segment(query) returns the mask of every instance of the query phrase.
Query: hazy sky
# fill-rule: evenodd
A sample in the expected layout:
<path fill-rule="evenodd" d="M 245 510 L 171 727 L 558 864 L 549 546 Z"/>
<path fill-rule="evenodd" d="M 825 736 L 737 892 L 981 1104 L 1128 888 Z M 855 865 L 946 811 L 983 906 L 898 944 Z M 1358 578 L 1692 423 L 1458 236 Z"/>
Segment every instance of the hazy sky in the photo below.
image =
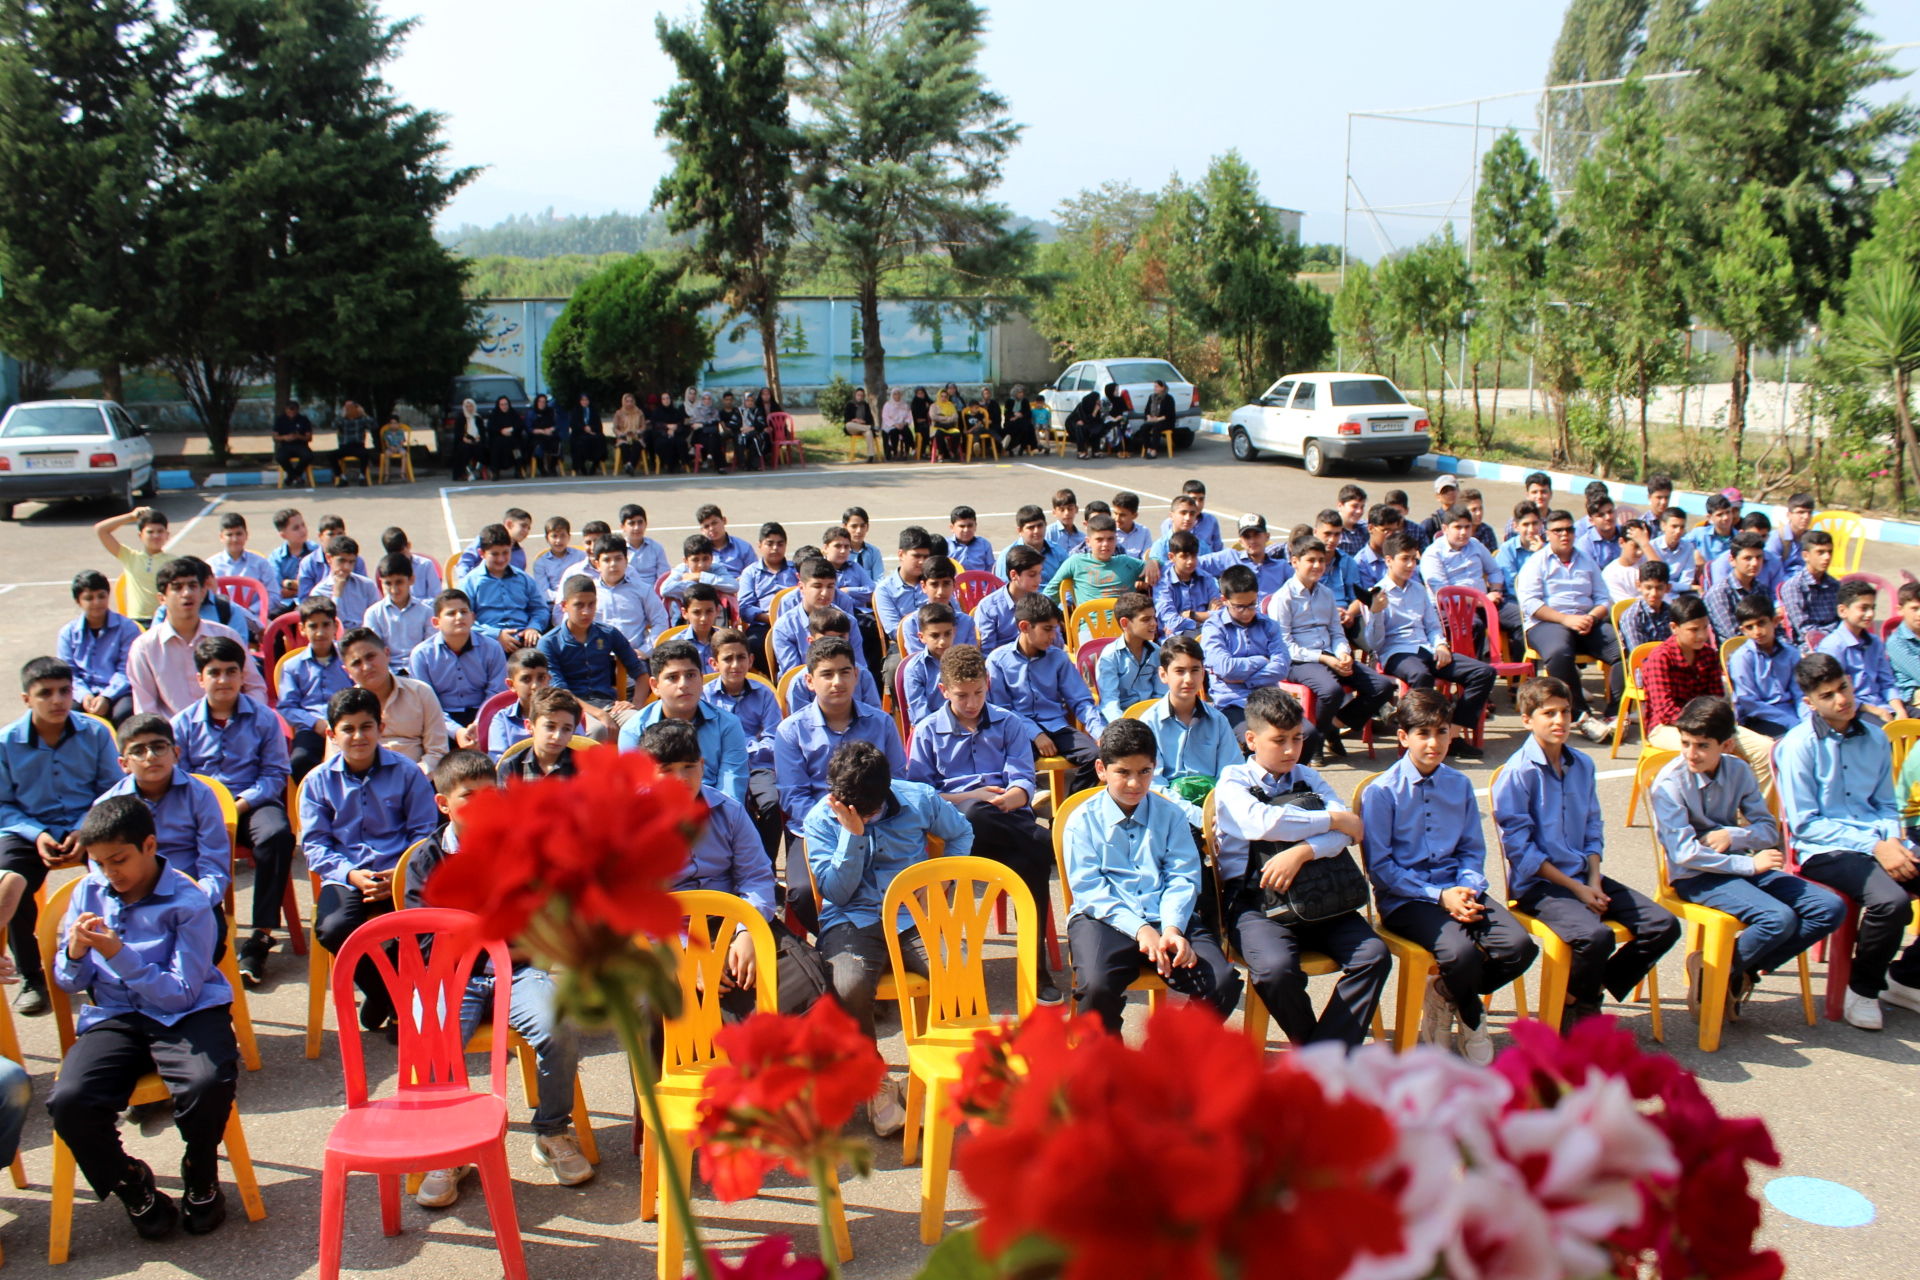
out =
<path fill-rule="evenodd" d="M 1305 240 L 1340 241 L 1348 112 L 1415 107 L 1524 89 L 1540 84 L 1563 11 L 1561 0 L 1184 0 L 1176 4 L 1143 0 L 989 0 L 983 70 L 1026 130 L 1006 165 L 1001 197 L 1016 213 L 1050 218 L 1061 197 L 1113 177 L 1156 189 L 1173 172 L 1196 179 L 1213 155 L 1236 147 L 1259 172 L 1267 201 L 1306 212 Z M 485 168 L 452 206 L 445 221 L 489 223 L 515 213 L 639 211 L 668 163 L 652 126 L 672 73 L 652 30 L 656 11 L 678 21 L 696 8 L 687 0 L 664 7 L 625 0 L 385 0 L 389 16 L 418 15 L 418 26 L 389 77 L 406 100 L 445 114 L 453 163 Z M 1373 205 L 1435 201 L 1465 211 L 1474 131 L 1358 120 L 1352 130 L 1354 181 Z M 1437 222 L 1404 214 L 1349 221 L 1355 250 L 1372 258 L 1387 240 L 1403 246 L 1437 228 Z M 1920 2 L 1870 0 L 1870 27 L 1884 43 L 1920 42 Z M 1485 104 L 1482 123 L 1530 125 L 1535 98 Z M 1920 47 L 1893 55 L 1900 68 L 1920 73 Z M 1472 121 L 1473 108 L 1426 117 Z M 1895 89 L 1920 100 L 1919 76 Z"/>

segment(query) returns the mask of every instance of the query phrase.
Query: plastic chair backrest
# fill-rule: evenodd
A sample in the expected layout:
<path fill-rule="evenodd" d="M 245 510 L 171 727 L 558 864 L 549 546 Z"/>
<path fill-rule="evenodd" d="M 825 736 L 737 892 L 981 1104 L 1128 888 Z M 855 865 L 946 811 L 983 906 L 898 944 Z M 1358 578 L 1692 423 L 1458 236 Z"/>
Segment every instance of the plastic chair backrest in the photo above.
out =
<path fill-rule="evenodd" d="M 980 601 L 1006 584 L 991 572 L 979 570 L 966 570 L 957 575 L 954 598 L 957 605 L 970 614 Z"/>
<path fill-rule="evenodd" d="M 912 722 L 906 688 L 907 661 L 903 661 L 895 666 L 893 684 L 894 718 L 904 746 L 911 748 Z"/>
<path fill-rule="evenodd" d="M 1449 647 L 1453 651 L 1471 655 L 1476 652 L 1473 631 L 1475 617 L 1480 613 L 1484 594 L 1476 589 L 1463 586 L 1442 586 L 1435 594 L 1436 608 L 1446 632 Z"/>
<path fill-rule="evenodd" d="M 752 943 L 757 975 L 755 987 L 756 1012 L 771 1013 L 778 1010 L 777 948 L 768 924 L 750 904 L 732 894 L 700 890 L 674 893 L 674 897 L 685 916 L 685 933 L 660 940 L 673 956 L 682 999 L 680 1016 L 663 1022 L 663 1077 L 696 1074 L 723 1060 L 713 1041 L 722 1024 L 722 980 L 730 942 L 737 928 L 745 928 Z M 641 937 L 636 945 L 651 947 L 655 940 Z"/>
<path fill-rule="evenodd" d="M 676 638 L 690 630 L 690 624 L 682 623 L 670 627 L 660 633 L 656 641 L 656 646 Z"/>
<path fill-rule="evenodd" d="M 393 906 L 396 911 L 406 909 L 405 897 L 407 878 L 407 867 L 412 856 L 427 843 L 427 837 L 413 843 L 403 851 L 392 872 L 390 885 Z"/>
<path fill-rule="evenodd" d="M 780 610 L 786 599 L 797 591 L 798 587 L 784 587 L 775 592 L 768 603 L 767 614 L 767 623 L 769 631 L 778 619 Z"/>
<path fill-rule="evenodd" d="M 191 777 L 207 785 L 214 794 L 218 803 L 231 848 L 236 841 L 238 821 L 237 803 L 229 788 L 219 780 L 209 775 L 193 773 Z"/>
<path fill-rule="evenodd" d="M 1730 667 L 1730 659 L 1737 650 L 1748 642 L 1748 637 L 1743 634 L 1729 637 L 1719 645 L 1719 653 L 1724 680 L 1731 689 Z"/>
<path fill-rule="evenodd" d="M 443 588 L 456 588 L 459 584 L 459 562 L 463 553 L 457 552 L 447 557 L 443 565 Z"/>
<path fill-rule="evenodd" d="M 784 710 L 791 706 L 789 691 L 795 679 L 804 675 L 805 667 L 797 666 L 781 674 L 776 689 L 776 693 Z"/>
<path fill-rule="evenodd" d="M 1015 1005 L 1022 1019 L 1034 1008 L 1039 939 L 1038 913 L 1029 890 L 1009 868 L 985 857 L 936 855 L 897 874 L 887 888 L 880 919 L 893 922 L 904 907 L 924 943 L 929 961 L 928 996 L 924 1027 L 914 1018 L 903 1018 L 903 1033 L 909 1046 L 933 1030 L 989 1027 L 996 1021 L 988 999 L 984 953 L 999 901 L 1010 900 L 1016 916 Z M 884 930 L 895 978 L 906 974 L 897 928 Z"/>
<path fill-rule="evenodd" d="M 1052 816 L 1050 833 L 1057 870 L 1066 912 L 1070 914 L 1073 900 L 1073 894 L 1065 863 L 1064 840 L 1068 820 L 1075 810 L 1084 803 L 1102 793 L 1104 787 L 1093 787 L 1075 793 L 1061 802 Z"/>
<path fill-rule="evenodd" d="M 1816 513 L 1808 528 L 1825 530 L 1834 538 L 1834 556 L 1830 571 L 1843 574 L 1858 570 L 1864 554 L 1865 539 L 1862 518 L 1855 513 L 1839 510 Z"/>
<path fill-rule="evenodd" d="M 498 712 L 516 701 L 518 695 L 512 690 L 505 690 L 489 696 L 477 712 L 474 723 L 477 733 L 477 747 L 491 755 L 493 751 L 491 725 L 494 717 Z"/>
<path fill-rule="evenodd" d="M 768 419 L 769 430 L 772 442 L 777 445 L 795 440 L 792 415 L 782 410 L 769 414 Z"/>
<path fill-rule="evenodd" d="M 500 940 L 471 940 L 458 950 L 447 944 L 465 932 L 475 918 L 468 913 L 444 908 L 412 908 L 373 917 L 356 929 L 334 958 L 331 982 L 349 1110 L 368 1105 L 368 1086 L 355 1001 L 355 977 L 363 963 L 371 965 L 389 992 L 399 1025 L 397 1097 L 425 1088 L 470 1087 L 459 1014 L 469 975 L 483 953 L 498 974 L 511 972 L 507 944 Z M 500 1034 L 491 1041 L 489 1092 L 504 1099 L 506 1088 L 505 1060 L 509 1037 Z M 494 989 L 492 1025 L 508 1026 L 510 983 L 498 982 Z M 423 954 L 422 941 L 433 942 L 429 954 Z"/>
<path fill-rule="evenodd" d="M 496 761 L 496 765 L 504 764 L 531 749 L 534 740 L 530 737 L 519 741 L 505 749 Z M 600 745 L 591 738 L 576 733 L 569 741 L 569 750 L 575 751 L 588 749 Z"/>
<path fill-rule="evenodd" d="M 55 954 L 61 942 L 61 927 L 75 889 L 85 878 L 84 874 L 66 881 L 47 894 L 46 900 L 40 907 L 35 933 L 44 973 L 52 973 L 55 965 Z M 73 996 L 54 982 L 47 982 L 46 989 L 57 1028 L 59 1046 L 63 1057 L 74 1041 Z"/>
<path fill-rule="evenodd" d="M 112 611 L 125 616 L 127 612 L 127 576 L 124 572 L 115 577 L 111 585 L 111 601 Z"/>
<path fill-rule="evenodd" d="M 1610 611 L 1609 618 L 1617 636 L 1618 636 L 1622 618 L 1628 609 L 1637 602 L 1638 597 L 1629 597 L 1614 602 Z"/>
<path fill-rule="evenodd" d="M 1649 642 L 1635 646 L 1628 656 L 1627 665 L 1627 683 L 1630 688 L 1639 689 L 1638 673 L 1646 658 L 1665 642 Z"/>
<path fill-rule="evenodd" d="M 1161 698 L 1152 698 L 1139 701 L 1126 708 L 1122 715 L 1122 719 L 1141 719 L 1151 709 L 1165 699 Z"/>
<path fill-rule="evenodd" d="M 1356 814 L 1361 814 L 1363 795 L 1367 788 L 1384 775 L 1384 770 L 1366 775 L 1356 784 L 1350 802 L 1350 809 Z M 1357 842 L 1353 847 L 1356 859 L 1363 873 L 1366 873 L 1366 856 L 1364 842 Z M 1370 896 L 1368 911 L 1369 920 L 1374 919 L 1376 914 L 1374 903 Z"/>
<path fill-rule="evenodd" d="M 285 666 L 293 656 L 306 650 L 309 646 L 302 645 L 296 648 L 289 649 L 278 657 L 274 662 L 266 684 L 269 705 L 277 708 L 280 687 Z"/>
<path fill-rule="evenodd" d="M 297 606 L 269 621 L 263 634 L 260 651 L 264 661 L 271 666 L 285 653 L 297 648 L 306 647 L 307 642 L 301 629 Z"/>
<path fill-rule="evenodd" d="M 1889 742 L 1892 753 L 1891 770 L 1896 783 L 1915 741 L 1920 738 L 1920 718 L 1904 717 L 1891 720 L 1883 726 L 1883 731 Z M 1904 803 L 1906 797 L 1897 797 Z"/>
<path fill-rule="evenodd" d="M 1078 671 L 1097 701 L 1099 697 L 1096 678 L 1097 663 L 1102 651 L 1110 645 L 1116 642 L 1116 637 L 1103 637 L 1088 640 L 1080 646 L 1075 655 L 1075 661 Z"/>
<path fill-rule="evenodd" d="M 266 587 L 256 579 L 243 576 L 216 576 L 215 581 L 216 588 L 223 593 L 238 607 L 251 610 L 255 613 L 262 628 L 268 625 L 268 595 Z"/>
<path fill-rule="evenodd" d="M 1880 637 L 1884 643 L 1903 622 L 1903 618 L 1897 614 L 1886 619 L 1880 624 Z"/>
<path fill-rule="evenodd" d="M 1658 824 L 1651 817 L 1651 788 L 1659 772 L 1670 762 L 1679 758 L 1680 753 L 1667 749 L 1645 747 L 1636 764 L 1634 789 L 1649 797 L 1649 828 L 1655 852 L 1659 889 L 1664 896 L 1670 889 L 1667 854 L 1660 836 Z"/>
<path fill-rule="evenodd" d="M 1117 637 L 1120 632 L 1120 624 L 1114 613 L 1117 597 L 1097 597 L 1075 605 L 1068 620 L 1067 643 L 1070 650 L 1077 652 L 1081 645 L 1080 632 L 1082 624 L 1086 623 L 1088 638 Z"/>

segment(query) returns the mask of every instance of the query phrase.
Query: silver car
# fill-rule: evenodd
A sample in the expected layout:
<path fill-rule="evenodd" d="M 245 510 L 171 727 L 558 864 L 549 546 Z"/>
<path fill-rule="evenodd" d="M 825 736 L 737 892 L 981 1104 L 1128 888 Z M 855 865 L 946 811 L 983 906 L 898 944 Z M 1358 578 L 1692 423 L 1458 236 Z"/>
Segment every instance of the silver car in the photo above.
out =
<path fill-rule="evenodd" d="M 155 454 L 145 429 L 136 423 L 122 406 L 112 401 L 76 399 L 26 402 L 12 406 L 0 420 L 0 519 L 11 519 L 17 502 L 71 499 L 111 499 L 124 511 L 135 506 L 135 494 L 151 498 L 155 491 Z"/>

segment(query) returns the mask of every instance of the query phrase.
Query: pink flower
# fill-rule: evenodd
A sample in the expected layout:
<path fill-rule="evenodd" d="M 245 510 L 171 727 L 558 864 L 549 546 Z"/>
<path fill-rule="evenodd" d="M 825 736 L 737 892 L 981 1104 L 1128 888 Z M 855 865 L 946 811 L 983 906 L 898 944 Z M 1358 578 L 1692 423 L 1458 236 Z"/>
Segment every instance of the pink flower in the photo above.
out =
<path fill-rule="evenodd" d="M 826 1265 L 818 1258 L 792 1258 L 791 1240 L 783 1236 L 770 1236 L 764 1238 L 745 1254 L 737 1265 L 728 1265 L 716 1250 L 708 1254 L 717 1280 L 825 1280 L 828 1274 Z"/>
<path fill-rule="evenodd" d="M 1474 1173 L 1462 1179 L 1459 1199 L 1464 1208 L 1456 1231 L 1445 1247 L 1442 1273 L 1450 1280 L 1550 1280 L 1568 1274 L 1554 1246 L 1550 1219 L 1540 1204 L 1500 1177 Z M 1594 1268 L 1579 1275 L 1604 1275 L 1606 1268 Z"/>

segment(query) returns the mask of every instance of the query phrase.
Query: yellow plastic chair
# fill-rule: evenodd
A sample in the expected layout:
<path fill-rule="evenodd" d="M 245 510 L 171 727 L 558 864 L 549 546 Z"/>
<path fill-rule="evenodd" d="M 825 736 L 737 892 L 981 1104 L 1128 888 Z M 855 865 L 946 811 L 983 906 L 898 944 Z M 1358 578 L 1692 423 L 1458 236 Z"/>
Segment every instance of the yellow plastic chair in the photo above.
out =
<path fill-rule="evenodd" d="M 1541 919 L 1519 909 L 1514 899 L 1508 898 L 1508 910 L 1536 941 L 1541 948 L 1539 1018 L 1550 1026 L 1559 1027 L 1564 1013 L 1571 963 L 1571 947 Z M 1649 999 L 1652 1035 L 1656 1041 L 1665 1042 L 1656 966 L 1639 985 Z M 1524 973 L 1514 981 L 1513 989 L 1518 1015 L 1523 1018 L 1529 1016 Z M 1623 924 L 1608 920 L 1617 947 L 1630 941 L 1633 935 Z M 1496 820 L 1495 837 L 1504 863 L 1506 859 L 1503 839 Z M 1489 776 L 1489 794 L 1504 770 L 1504 765 Z"/>
<path fill-rule="evenodd" d="M 409 484 L 415 481 L 412 453 L 413 438 L 411 425 L 390 423 L 379 431 L 378 483 L 387 484 L 390 465 L 396 464 Z M 388 432 L 404 429 L 404 443 L 397 446 L 388 439 Z"/>
<path fill-rule="evenodd" d="M 319 1057 L 325 1026 L 326 1009 L 331 1002 L 327 999 L 333 955 L 320 941 L 318 913 L 323 882 L 317 874 L 309 870 L 310 904 L 308 963 L 308 1008 L 304 1049 L 305 1057 L 311 1060 Z M 300 813 L 308 774 L 294 789 L 289 806 L 290 825 L 297 841 L 301 831 Z"/>
<path fill-rule="evenodd" d="M 230 883 L 224 900 L 227 931 L 226 946 L 217 967 L 233 989 L 232 1018 L 242 1061 L 250 1071 L 259 1071 L 262 1065 L 246 992 L 237 968 L 234 896 Z M 229 842 L 230 871 L 237 859 L 237 836 L 238 818 L 237 805 L 229 789 L 215 777 L 197 773 L 190 776 L 210 787 L 218 802 Z"/>
<path fill-rule="evenodd" d="M 55 1132 L 53 1139 L 52 1199 L 48 1259 L 53 1266 L 66 1263 L 70 1252 L 77 1165 L 69 1148 Z M 236 1100 L 227 1120 L 222 1141 L 249 1221 L 261 1221 L 266 1215 Z M 37 939 L 45 970 L 51 974 L 60 942 L 61 927 L 73 893 L 83 877 L 68 880 L 51 893 L 37 923 Z M 72 997 L 55 983 L 48 983 L 48 993 L 63 1059 L 76 1040 Z M 158 1073 L 150 1073 L 139 1079 L 129 1099 L 130 1106 L 170 1102 L 171 1094 Z"/>
<path fill-rule="evenodd" d="M 1920 718 L 1904 717 L 1889 721 L 1883 728 L 1892 750 L 1892 772 L 1896 782 L 1916 739 L 1920 739 Z"/>
<path fill-rule="evenodd" d="M 1736 917 L 1714 908 L 1684 900 L 1674 893 L 1670 881 L 1667 853 L 1656 824 L 1649 823 L 1657 875 L 1656 903 L 1679 919 L 1685 929 L 1685 953 L 1701 952 L 1703 970 L 1697 1045 L 1702 1052 L 1717 1052 L 1725 1023 L 1736 939 L 1745 926 Z M 1661 769 L 1679 757 L 1679 752 L 1651 749 L 1643 753 L 1636 768 L 1636 785 L 1649 789 Z M 1816 1026 L 1817 1021 L 1808 955 L 1804 950 L 1798 957 L 1803 1012 L 1808 1026 Z"/>
<path fill-rule="evenodd" d="M 443 565 L 442 581 L 445 588 L 455 588 L 459 586 L 460 574 L 458 568 L 462 553 L 456 552 L 448 557 Z"/>
<path fill-rule="evenodd" d="M 1617 715 L 1609 758 L 1613 759 L 1618 757 L 1630 711 L 1637 716 L 1643 747 L 1646 740 L 1646 693 L 1639 685 L 1637 674 L 1644 661 L 1663 642 L 1649 642 L 1634 647 L 1627 659 L 1627 668 Z M 1632 800 L 1627 824 L 1632 822 Z"/>
<path fill-rule="evenodd" d="M 1438 968 L 1432 952 L 1383 926 L 1370 902 L 1367 916 L 1376 933 L 1386 944 L 1395 961 L 1398 978 L 1395 1001 L 1396 1015 L 1392 1038 L 1395 1051 L 1405 1051 L 1417 1042 L 1428 976 Z M 1363 793 L 1384 773 L 1376 772 L 1362 779 L 1355 789 L 1349 806 L 1355 813 L 1360 812 Z M 1359 857 L 1364 871 L 1364 846 Z M 1487 1001 L 1486 1012 L 1491 1013 L 1491 1002 Z"/>
<path fill-rule="evenodd" d="M 1121 719 L 1140 719 L 1163 699 L 1159 698 L 1151 698 L 1136 702 L 1127 708 L 1123 713 Z"/>
<path fill-rule="evenodd" d="M 757 672 L 749 671 L 744 674 L 747 682 L 760 684 L 776 696 L 783 718 L 787 713 L 787 706 L 780 689 L 773 681 Z M 722 679 L 719 672 L 711 672 L 704 677 L 704 684 L 710 685 Z"/>
<path fill-rule="evenodd" d="M 520 740 L 502 752 L 495 767 L 505 764 L 531 749 L 534 741 L 530 738 Z M 593 739 L 584 735 L 574 734 L 569 741 L 569 750 L 580 751 L 601 745 Z"/>
<path fill-rule="evenodd" d="M 1742 634 L 1729 637 L 1719 645 L 1719 654 L 1723 677 L 1730 692 L 1732 687 L 1730 672 L 1730 661 L 1735 652 L 1748 642 L 1748 638 Z"/>
<path fill-rule="evenodd" d="M 509 1051 L 518 1061 L 525 1100 L 530 1109 L 537 1105 L 537 1069 L 535 1051 L 520 1033 L 509 1028 Z M 595 1164 L 599 1163 L 599 1153 L 581 1081 L 576 1072 L 572 1120 L 582 1153 L 589 1162 Z M 394 869 L 391 885 L 393 907 L 396 911 L 406 909 L 407 868 L 410 860 L 427 841 L 423 838 L 404 850 Z M 491 1023 L 482 1023 L 468 1041 L 464 1050 L 469 1054 L 489 1054 L 492 1048 L 493 1029 Z M 408 1176 L 408 1194 L 416 1192 L 423 1175 L 417 1173 Z"/>
<path fill-rule="evenodd" d="M 111 585 L 111 603 L 112 611 L 123 616 L 127 616 L 127 578 L 124 572 L 115 577 Z"/>
<path fill-rule="evenodd" d="M 776 693 L 784 715 L 791 706 L 790 690 L 795 680 L 804 677 L 804 667 L 794 667 L 781 674 L 776 687 Z"/>
<path fill-rule="evenodd" d="M 693 1134 L 698 1124 L 698 1105 L 705 1096 L 705 1076 L 724 1060 L 713 1041 L 722 1024 L 720 1000 L 728 943 L 738 929 L 745 929 L 752 942 L 757 973 L 755 991 L 756 1013 L 775 1013 L 778 1007 L 777 948 L 770 928 L 755 908 L 736 896 L 713 891 L 684 891 L 674 895 L 687 920 L 684 935 L 670 935 L 660 941 L 674 955 L 682 999 L 681 1016 L 662 1023 L 663 1057 L 657 1090 L 666 1134 L 648 1132 L 642 1155 L 640 1214 L 642 1220 L 660 1220 L 657 1266 L 659 1280 L 680 1280 L 684 1273 L 686 1226 L 673 1211 L 659 1212 L 660 1159 L 663 1146 L 677 1167 L 683 1186 L 691 1186 Z M 835 1242 L 842 1263 L 852 1259 L 853 1253 L 836 1171 L 829 1190 Z M 640 938 L 638 944 L 647 948 L 656 944 L 652 938 Z"/>
<path fill-rule="evenodd" d="M 1121 626 L 1114 612 L 1117 597 L 1098 597 L 1073 605 L 1068 621 L 1066 640 L 1069 651 L 1076 653 L 1084 641 L 1080 633 L 1083 622 L 1087 627 L 1086 640 L 1108 637 L 1118 637 L 1121 633 Z"/>
<path fill-rule="evenodd" d="M 1820 529 L 1829 533 L 1834 541 L 1834 553 L 1829 572 L 1837 576 L 1860 571 L 1865 546 L 1863 519 L 1856 513 L 1837 509 L 1817 513 L 1810 522 L 1809 529 Z"/>
<path fill-rule="evenodd" d="M 922 1161 L 920 1237 L 923 1244 L 937 1244 L 942 1236 L 954 1124 L 949 1112 L 949 1094 L 961 1077 L 960 1059 L 973 1049 L 974 1033 L 997 1022 L 988 1000 L 984 951 L 999 902 L 1012 901 L 1015 914 L 1015 1017 L 1026 1018 L 1036 1001 L 1034 982 L 1039 952 L 1039 911 L 1029 891 L 1009 869 L 984 857 L 933 858 L 902 871 L 889 884 L 881 911 L 882 921 L 894 921 L 904 907 L 925 945 L 929 960 L 924 1025 L 903 1019 L 909 1071 L 902 1162 Z M 895 982 L 902 985 L 915 976 L 905 965 L 897 929 L 885 931 Z M 923 1126 L 926 1140 L 924 1152 L 919 1149 Z"/>
<path fill-rule="evenodd" d="M 683 623 L 672 626 L 661 632 L 656 642 L 656 646 L 678 638 L 690 630 L 690 624 Z"/>
<path fill-rule="evenodd" d="M 786 587 L 778 590 L 770 599 L 767 611 L 767 622 L 769 630 L 777 620 L 782 606 L 789 596 L 793 595 L 797 591 L 797 587 Z"/>
<path fill-rule="evenodd" d="M 1073 893 L 1065 860 L 1064 839 L 1068 818 L 1083 804 L 1104 792 L 1103 787 L 1094 787 L 1077 792 L 1055 804 L 1050 827 L 1050 835 L 1063 901 L 1062 921 L 1069 919 L 1072 913 Z M 1148 968 L 1126 988 L 1147 992 L 1149 1010 L 1157 1008 L 1162 994 L 1169 988 L 1156 972 Z"/>

